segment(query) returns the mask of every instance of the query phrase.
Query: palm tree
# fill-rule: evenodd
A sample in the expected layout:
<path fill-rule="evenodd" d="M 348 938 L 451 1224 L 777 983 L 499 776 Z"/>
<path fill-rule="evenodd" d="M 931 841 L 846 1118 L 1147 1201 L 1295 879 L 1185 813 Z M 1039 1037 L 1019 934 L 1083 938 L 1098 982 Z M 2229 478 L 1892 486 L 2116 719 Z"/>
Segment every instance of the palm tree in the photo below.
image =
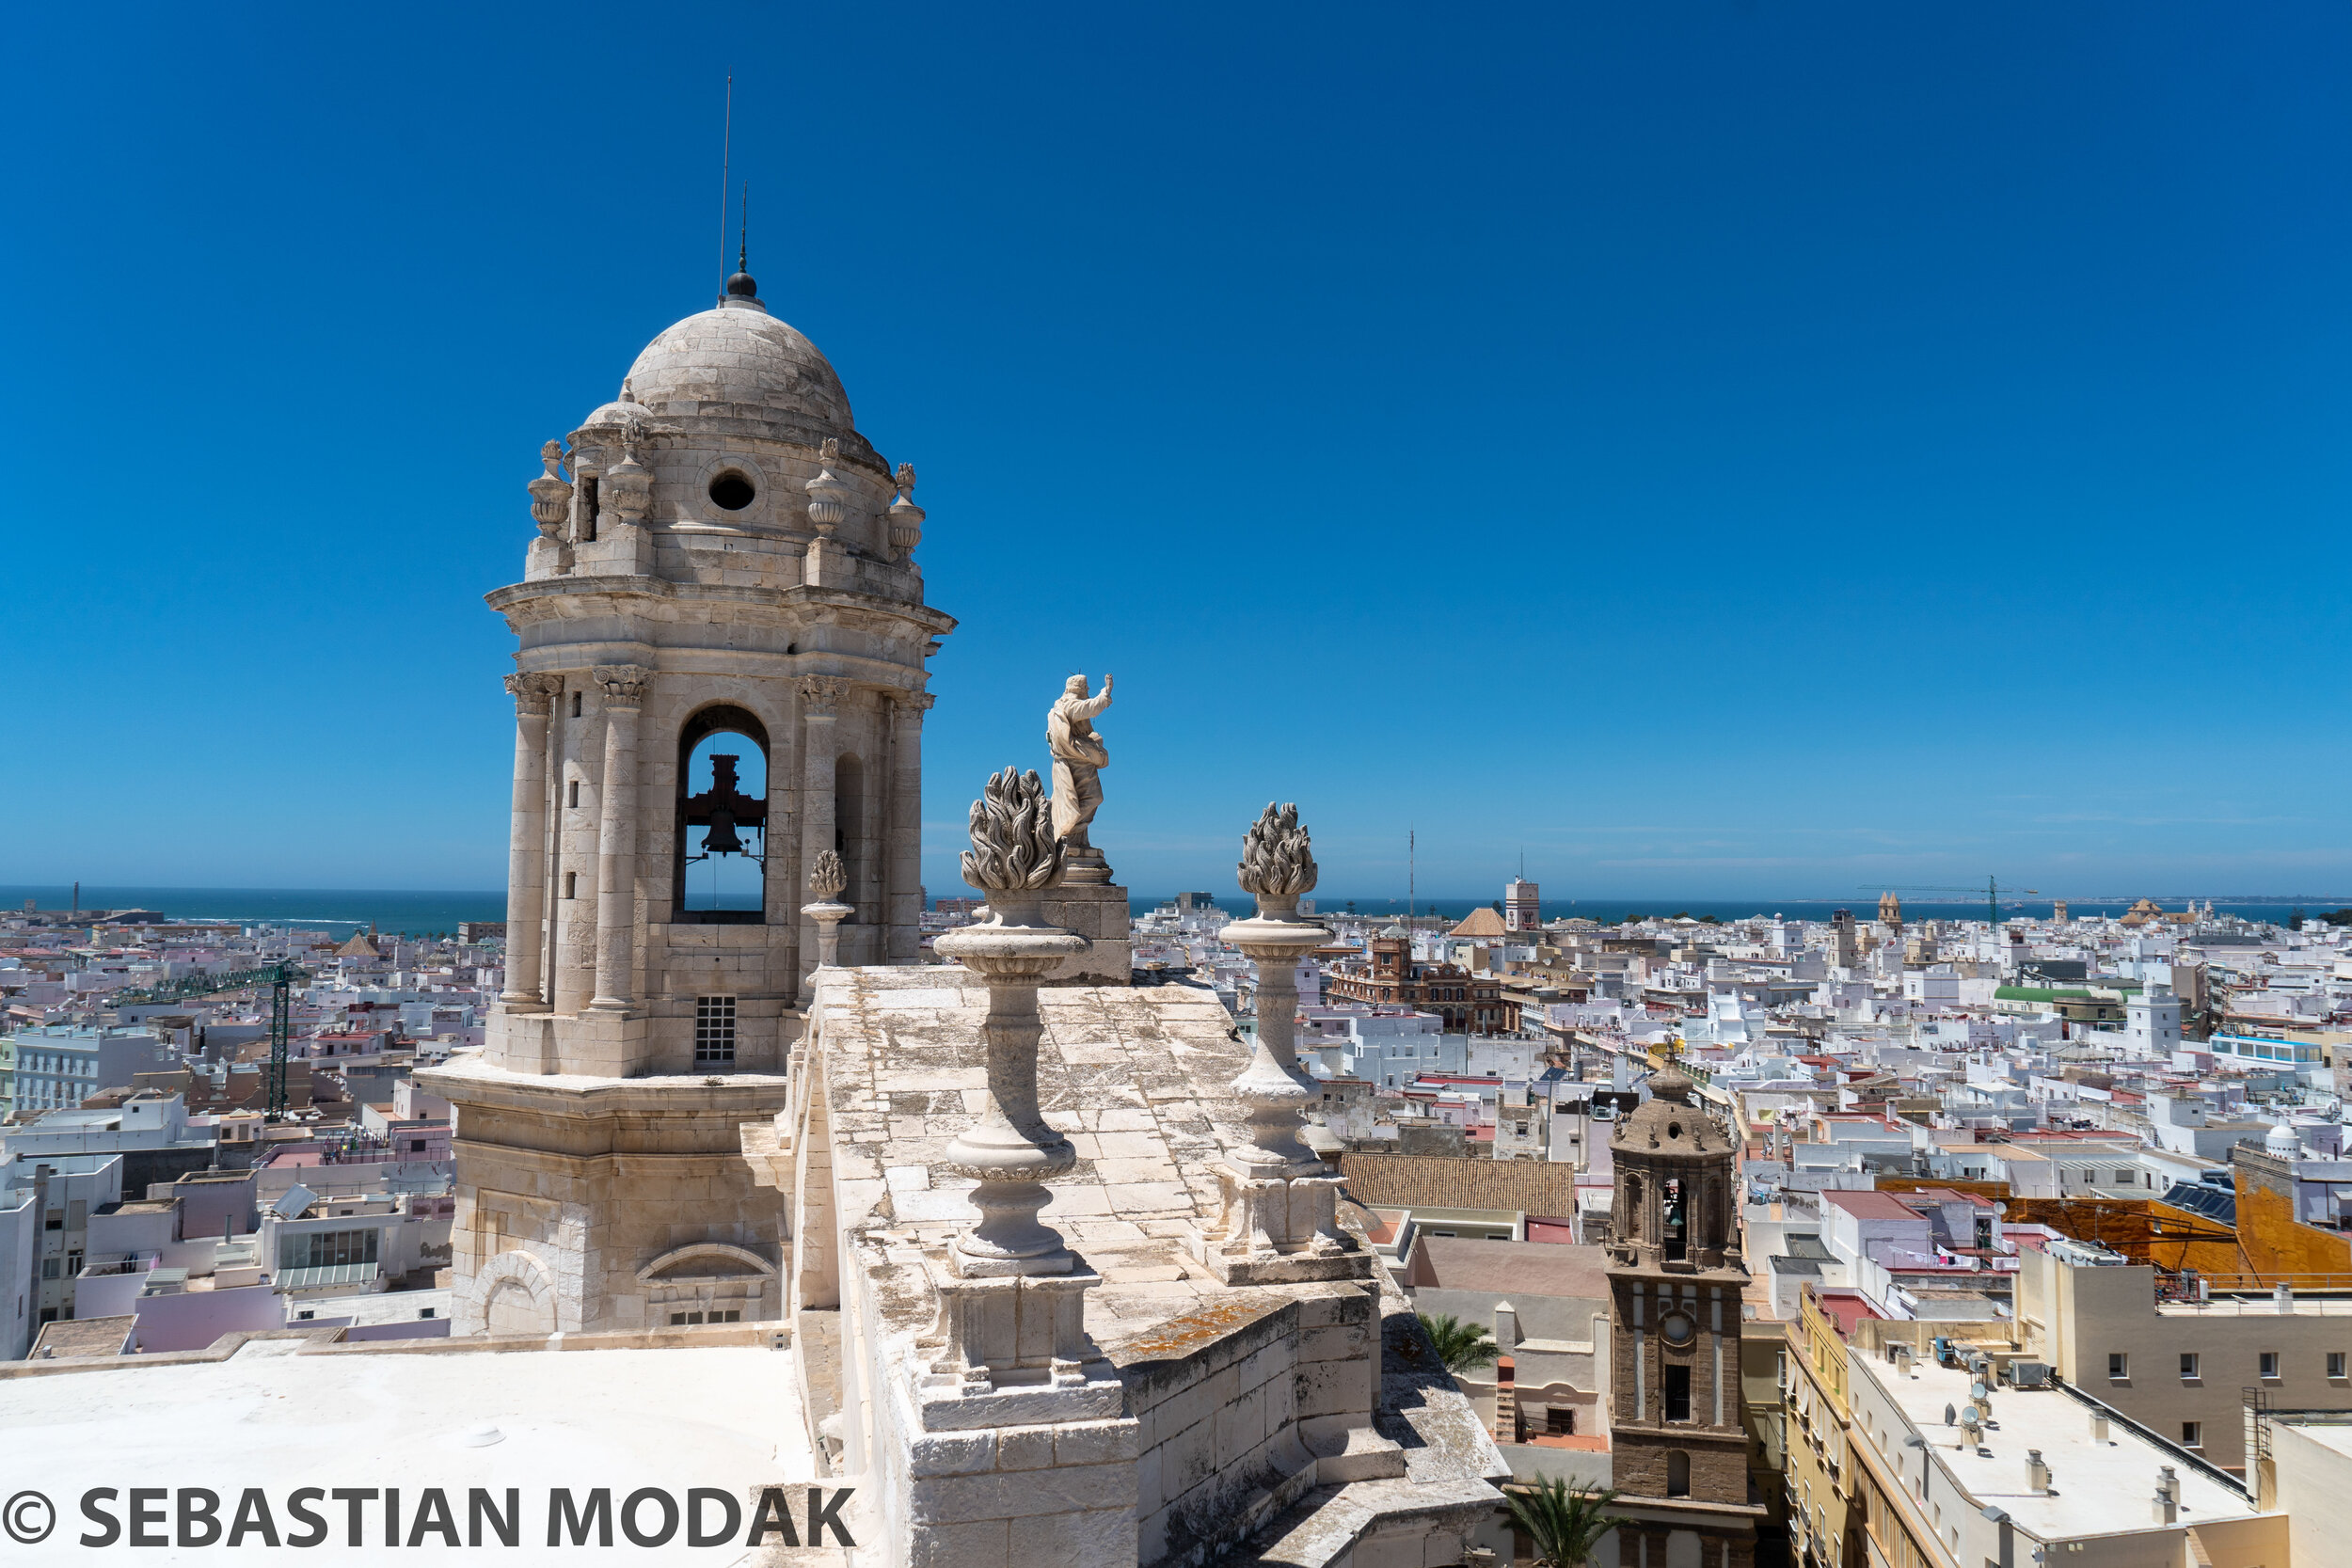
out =
<path fill-rule="evenodd" d="M 1515 1528 L 1531 1538 L 1537 1568 L 1586 1568 L 1597 1541 L 1616 1524 L 1602 1512 L 1620 1494 L 1614 1489 L 1571 1489 L 1565 1481 L 1554 1476 L 1505 1492 L 1505 1499 Z"/>
<path fill-rule="evenodd" d="M 1488 1330 L 1482 1325 L 1461 1323 L 1451 1315 L 1416 1313 L 1438 1355 L 1450 1373 L 1472 1370 L 1494 1365 L 1500 1352 Z"/>

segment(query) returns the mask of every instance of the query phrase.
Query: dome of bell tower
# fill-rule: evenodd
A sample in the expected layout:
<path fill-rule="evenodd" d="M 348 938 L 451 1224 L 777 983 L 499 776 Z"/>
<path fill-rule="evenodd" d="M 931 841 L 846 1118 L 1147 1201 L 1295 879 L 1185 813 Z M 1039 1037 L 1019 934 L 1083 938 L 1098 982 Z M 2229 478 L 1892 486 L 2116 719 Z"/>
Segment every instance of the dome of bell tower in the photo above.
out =
<path fill-rule="evenodd" d="M 822 353 L 802 332 L 772 315 L 749 291 L 754 286 L 748 275 L 737 275 L 724 304 L 680 320 L 655 338 L 635 359 L 627 378 L 636 403 L 652 418 L 667 423 L 778 438 L 814 446 L 827 436 L 841 437 L 845 450 L 872 450 L 855 434 L 850 403 L 839 377 Z"/>

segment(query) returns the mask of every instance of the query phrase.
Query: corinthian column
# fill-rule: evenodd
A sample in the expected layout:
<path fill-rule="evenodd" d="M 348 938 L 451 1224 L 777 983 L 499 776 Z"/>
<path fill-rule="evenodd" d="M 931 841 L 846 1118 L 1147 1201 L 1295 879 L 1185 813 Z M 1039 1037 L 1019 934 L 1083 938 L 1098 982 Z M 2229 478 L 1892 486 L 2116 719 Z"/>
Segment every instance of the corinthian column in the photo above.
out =
<path fill-rule="evenodd" d="M 641 704 L 652 672 L 638 665 L 595 667 L 593 676 L 602 689 L 607 721 L 599 798 L 597 946 L 593 1008 L 624 1012 L 629 1007 L 633 971 L 635 848 L 638 808 L 637 729 Z"/>
<path fill-rule="evenodd" d="M 847 679 L 811 675 L 801 682 L 803 731 L 802 795 L 803 839 L 800 864 L 814 869 L 820 854 L 835 852 L 835 797 L 838 741 L 835 729 L 840 705 L 850 686 Z M 803 913 L 799 946 L 799 976 L 804 982 L 817 967 L 820 938 L 814 919 Z"/>
<path fill-rule="evenodd" d="M 510 674 L 504 684 L 516 702 L 516 745 L 510 820 L 510 850 L 504 989 L 499 1002 L 509 1012 L 540 1010 L 546 1004 L 541 990 L 544 924 L 547 740 L 553 698 L 562 684 L 559 677 L 543 674 Z"/>
<path fill-rule="evenodd" d="M 926 713 L 935 701 L 931 693 L 894 692 L 893 778 L 891 783 L 889 837 L 887 846 L 886 959 L 892 963 L 910 964 L 918 961 L 921 905 L 922 729 Z"/>

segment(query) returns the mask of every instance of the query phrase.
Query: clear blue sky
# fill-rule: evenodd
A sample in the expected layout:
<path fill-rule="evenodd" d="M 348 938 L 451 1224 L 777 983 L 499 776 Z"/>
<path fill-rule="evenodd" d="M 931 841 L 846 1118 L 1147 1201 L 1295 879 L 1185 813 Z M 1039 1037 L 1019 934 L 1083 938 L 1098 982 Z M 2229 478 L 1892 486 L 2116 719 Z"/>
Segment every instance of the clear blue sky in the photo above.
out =
<path fill-rule="evenodd" d="M 962 807 L 993 767 L 1041 761 L 1041 712 L 1069 670 L 1119 674 L 1099 842 L 1138 892 L 1227 886 L 1241 831 L 1269 797 L 1300 800 L 1334 897 L 1401 895 L 1406 826 L 1418 826 L 1423 895 L 1490 896 L 1518 860 L 1556 896 L 1845 895 L 1860 883 L 2009 878 L 2051 891 L 2348 892 L 2346 525 L 2352 515 L 2352 8 L 1761 3 L 1519 8 L 793 7 L 40 8 L 10 21 L 11 188 L 1 261 L 9 761 L 0 771 L 0 881 L 494 888 L 503 877 L 510 637 L 478 596 L 519 576 L 535 450 L 609 396 L 643 341 L 715 293 L 721 82 L 737 76 L 736 172 L 752 182 L 752 261 L 767 300 L 829 353 L 878 447 L 921 469 L 931 596 L 963 622 L 933 666 L 926 876 L 949 894 Z"/>

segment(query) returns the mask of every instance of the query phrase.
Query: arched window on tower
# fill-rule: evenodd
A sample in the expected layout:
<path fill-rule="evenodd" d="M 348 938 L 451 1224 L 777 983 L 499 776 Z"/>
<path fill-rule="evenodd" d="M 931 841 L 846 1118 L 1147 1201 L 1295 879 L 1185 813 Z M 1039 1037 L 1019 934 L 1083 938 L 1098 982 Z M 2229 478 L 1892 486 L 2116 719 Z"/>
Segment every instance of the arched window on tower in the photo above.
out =
<path fill-rule="evenodd" d="M 1680 1178 L 1670 1178 L 1664 1182 L 1663 1255 L 1667 1260 L 1682 1260 L 1686 1255 L 1686 1208 L 1684 1183 Z"/>
<path fill-rule="evenodd" d="M 866 909 L 874 892 L 869 879 L 870 861 L 866 806 L 865 773 L 862 761 L 852 753 L 842 753 L 835 761 L 834 846 L 847 874 L 848 884 L 840 899 L 859 911 L 850 918 L 858 924 L 876 924 L 876 915 Z"/>
<path fill-rule="evenodd" d="M 1686 1497 L 1690 1496 L 1690 1460 L 1686 1450 L 1669 1450 L 1667 1456 L 1665 1495 L 1669 1497 Z"/>
<path fill-rule="evenodd" d="M 766 841 L 769 755 L 765 727 L 742 708 L 723 705 L 700 710 L 688 721 L 679 736 L 675 847 L 676 868 L 674 917 L 682 924 L 759 924 L 764 922 Z"/>

